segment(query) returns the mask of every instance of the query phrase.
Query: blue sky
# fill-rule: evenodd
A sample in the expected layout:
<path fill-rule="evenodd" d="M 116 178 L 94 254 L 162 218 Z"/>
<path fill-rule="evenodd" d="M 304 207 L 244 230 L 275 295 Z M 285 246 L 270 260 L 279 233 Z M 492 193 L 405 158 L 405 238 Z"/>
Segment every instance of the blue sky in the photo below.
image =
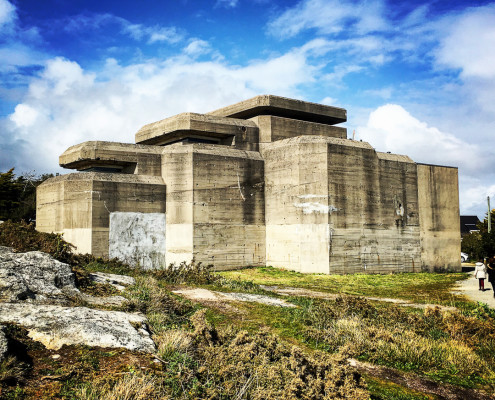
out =
<path fill-rule="evenodd" d="M 0 172 L 16 166 L 16 172 L 62 172 L 58 165 L 58 157 L 67 147 L 88 140 L 134 141 L 134 134 L 142 125 L 185 111 L 206 112 L 260 94 L 274 94 L 343 107 L 348 110 L 348 137 L 355 130 L 357 139 L 368 140 L 377 150 L 409 155 L 414 161 L 459 167 L 461 213 L 484 215 L 487 194 L 495 198 L 495 1 L 469 1 L 303 0 L 281 1 L 259 0 L 164 1 L 0 0 Z"/>

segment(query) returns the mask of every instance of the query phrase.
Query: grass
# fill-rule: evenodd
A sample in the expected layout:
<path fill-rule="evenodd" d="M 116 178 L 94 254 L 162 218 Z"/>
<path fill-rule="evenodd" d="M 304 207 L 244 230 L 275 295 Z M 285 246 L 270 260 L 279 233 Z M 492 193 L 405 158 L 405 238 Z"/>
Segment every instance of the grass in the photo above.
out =
<path fill-rule="evenodd" d="M 371 394 L 370 399 L 373 400 L 383 399 L 392 400 L 435 400 L 439 399 L 436 395 L 427 395 L 414 390 L 408 389 L 393 383 L 384 380 L 371 377 L 366 377 L 368 388 Z"/>
<path fill-rule="evenodd" d="M 258 285 L 302 288 L 332 293 L 362 296 L 396 298 L 422 303 L 428 302 L 445 303 L 453 302 L 454 298 L 448 289 L 457 281 L 468 278 L 466 274 L 458 273 L 411 273 L 389 274 L 362 274 L 342 275 L 306 274 L 270 267 L 262 267 L 220 272 L 219 275 L 230 280 L 249 281 Z"/>
<path fill-rule="evenodd" d="M 495 321 L 491 318 L 483 320 L 456 312 L 444 312 L 437 309 L 416 310 L 385 304 L 376 305 L 362 298 L 341 296 L 334 301 L 304 298 L 290 298 L 299 308 L 278 308 L 257 304 L 243 305 L 242 309 L 250 315 L 243 322 L 255 326 L 261 323 L 271 327 L 283 338 L 290 338 L 302 343 L 310 348 L 321 350 L 348 358 L 354 358 L 404 371 L 412 372 L 429 377 L 442 382 L 451 383 L 465 387 L 477 387 L 488 386 L 493 390 L 495 386 L 495 360 L 493 350 L 494 343 Z"/>
<path fill-rule="evenodd" d="M 0 397 L 8 399 L 97 399 L 193 399 L 198 398 L 237 399 L 291 398 L 296 399 L 341 398 L 387 400 L 423 400 L 436 398 L 374 377 L 362 377 L 348 366 L 346 359 L 352 358 L 468 388 L 482 388 L 493 392 L 495 385 L 495 311 L 481 303 L 474 303 L 450 293 L 454 282 L 466 278 L 464 274 L 407 273 L 384 275 L 335 275 L 305 274 L 268 267 L 214 273 L 211 267 L 193 263 L 151 271 L 134 270 L 117 260 L 103 260 L 87 255 L 75 256 L 60 236 L 35 233 L 31 226 L 0 226 L 0 243 L 18 246 L 17 251 L 44 249 L 71 264 L 76 273 L 78 284 L 91 294 L 108 295 L 116 294 L 112 288 L 92 284 L 87 278 L 90 270 L 133 275 L 137 282 L 122 293 L 128 299 L 122 310 L 146 314 L 157 349 L 158 364 L 151 356 L 119 350 L 109 351 L 81 346 L 66 346 L 58 352 L 61 359 L 52 359 L 53 353 L 29 338 L 24 330 L 14 326 L 7 329 L 8 336 L 18 344 L 18 352 L 0 364 Z M 232 308 L 201 305 L 185 300 L 170 292 L 177 284 L 221 290 L 275 295 L 259 285 L 301 288 L 336 294 L 333 300 L 294 296 L 284 298 L 298 308 L 283 308 L 254 303 L 238 303 Z M 364 297 L 395 298 L 421 303 L 455 305 L 460 312 L 445 311 L 431 307 L 422 310 L 369 300 Z"/>

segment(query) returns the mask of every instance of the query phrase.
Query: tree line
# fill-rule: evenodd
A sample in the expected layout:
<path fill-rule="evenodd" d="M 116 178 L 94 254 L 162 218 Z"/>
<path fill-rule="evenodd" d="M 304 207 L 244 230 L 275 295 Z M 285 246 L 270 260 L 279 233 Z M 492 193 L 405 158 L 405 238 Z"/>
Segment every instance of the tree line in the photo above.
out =
<path fill-rule="evenodd" d="M 38 175 L 34 173 L 27 173 L 17 176 L 14 173 L 14 168 L 4 173 L 0 172 L 0 220 L 4 221 L 8 220 L 17 221 L 23 220 L 29 223 L 35 221 L 36 215 L 36 187 L 49 178 L 55 176 L 54 174 L 46 174 Z"/>
<path fill-rule="evenodd" d="M 482 220 L 477 226 L 479 230 L 478 232 L 471 232 L 463 237 L 461 245 L 461 250 L 469 255 L 472 261 L 481 260 L 486 257 L 490 258 L 495 256 L 495 208 L 491 212 L 491 217 L 492 227 L 491 232 L 488 232 L 488 212 L 483 221 Z"/>

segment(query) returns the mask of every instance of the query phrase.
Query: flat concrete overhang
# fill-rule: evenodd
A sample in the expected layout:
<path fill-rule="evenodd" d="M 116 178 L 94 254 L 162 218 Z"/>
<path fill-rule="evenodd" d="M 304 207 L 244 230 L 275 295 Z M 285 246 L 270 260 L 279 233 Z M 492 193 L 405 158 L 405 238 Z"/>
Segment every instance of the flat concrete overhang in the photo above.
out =
<path fill-rule="evenodd" d="M 162 149 L 157 147 L 123 143 L 96 141 L 88 141 L 68 148 L 59 158 L 59 165 L 64 168 L 82 170 L 98 166 L 117 167 L 127 167 L 137 163 L 140 156 L 147 155 L 160 155 Z"/>
<path fill-rule="evenodd" d="M 347 121 L 347 113 L 345 109 L 292 99 L 271 95 L 262 95 L 207 113 L 210 115 L 243 119 L 247 119 L 261 115 L 269 115 L 320 123 L 330 125 L 338 124 Z"/>
<path fill-rule="evenodd" d="M 220 139 L 224 139 L 249 130 L 259 130 L 254 122 L 231 118 L 226 118 L 209 115 L 193 113 L 183 113 L 160 121 L 145 125 L 136 133 L 135 138 L 136 143 L 145 144 L 164 145 L 188 137 L 198 137 Z"/>

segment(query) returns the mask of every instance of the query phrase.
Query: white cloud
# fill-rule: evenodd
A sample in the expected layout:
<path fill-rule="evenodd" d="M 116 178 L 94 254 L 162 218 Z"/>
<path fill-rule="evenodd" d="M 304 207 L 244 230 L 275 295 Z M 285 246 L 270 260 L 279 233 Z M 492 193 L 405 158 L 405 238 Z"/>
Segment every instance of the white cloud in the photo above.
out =
<path fill-rule="evenodd" d="M 156 42 L 161 42 L 176 43 L 182 40 L 183 36 L 179 33 L 175 27 L 149 26 L 138 24 L 133 24 L 126 20 L 121 18 L 118 18 L 122 26 L 122 32 L 128 34 L 133 38 L 137 40 L 146 39 L 148 44 L 152 44 Z"/>
<path fill-rule="evenodd" d="M 137 23 L 133 23 L 126 19 L 109 13 L 80 14 L 69 17 L 59 22 L 63 24 L 63 29 L 68 32 L 76 32 L 81 31 L 96 30 L 113 25 L 119 29 L 121 34 L 127 35 L 136 40 L 144 40 L 149 44 L 160 42 L 177 43 L 184 37 L 177 31 L 177 28 L 172 26 L 168 27 L 157 25 L 149 26 Z"/>
<path fill-rule="evenodd" d="M 387 104 L 370 113 L 367 125 L 357 128 L 358 138 L 369 142 L 379 151 L 390 151 L 394 153 L 409 155 L 415 162 L 420 162 L 460 167 L 471 173 L 479 170 L 485 164 L 480 157 L 481 149 L 475 145 L 464 141 L 449 133 L 443 132 L 414 117 L 398 104 Z"/>
<path fill-rule="evenodd" d="M 474 179 L 470 177 L 467 179 L 461 176 L 459 184 L 461 203 L 461 215 L 467 215 L 474 214 L 478 215 L 480 219 L 483 219 L 484 214 L 487 210 L 487 196 L 489 196 L 491 201 L 491 209 L 495 208 L 495 185 L 488 180 L 482 181 L 478 179 Z"/>
<path fill-rule="evenodd" d="M 206 112 L 261 93 L 271 93 L 297 98 L 298 86 L 314 81 L 314 76 L 318 71 L 307 63 L 306 54 L 298 48 L 277 57 L 258 61 L 243 67 L 225 64 L 217 59 L 203 62 L 195 61 L 188 55 L 180 55 L 163 61 L 151 60 L 138 64 L 123 66 L 115 59 L 108 59 L 102 70 L 91 72 L 85 70 L 75 62 L 59 57 L 48 60 L 42 72 L 31 80 L 27 94 L 7 119 L 2 121 L 2 147 L 15 149 L 9 157 L 0 158 L 0 171 L 9 168 L 13 162 L 19 171 L 36 169 L 40 172 L 57 170 L 58 156 L 71 145 L 90 140 L 105 140 L 134 143 L 134 133 L 143 125 L 185 111 Z M 205 42 L 199 42 L 188 48 L 189 53 L 198 53 L 208 47 Z"/>
<path fill-rule="evenodd" d="M 179 42 L 183 37 L 177 32 L 176 28 L 172 27 L 153 27 L 147 29 L 147 33 L 149 34 L 149 38 L 148 43 L 163 42 L 174 43 Z"/>
<path fill-rule="evenodd" d="M 444 27 L 445 31 L 441 33 L 443 36 L 436 54 L 437 62 L 441 65 L 461 70 L 461 77 L 467 78 L 474 77 L 489 79 L 495 78 L 495 5 L 493 4 L 488 6 L 469 9 L 459 16 L 448 19 L 452 22 Z"/>
<path fill-rule="evenodd" d="M 399 154 L 405 154 L 411 157 L 414 161 L 439 165 L 447 165 L 459 168 L 459 187 L 461 214 L 476 214 L 480 216 L 483 214 L 483 205 L 487 195 L 494 196 L 495 192 L 494 178 L 495 156 L 491 148 L 484 148 L 479 145 L 458 138 L 452 134 L 442 131 L 425 123 L 414 117 L 401 106 L 394 104 L 388 104 L 378 108 L 370 113 L 367 124 L 357 128 L 357 138 L 370 142 L 379 151 L 388 151 Z"/>
<path fill-rule="evenodd" d="M 289 94 L 297 85 L 314 81 L 315 74 L 318 72 L 318 68 L 307 63 L 307 55 L 303 52 L 295 50 L 278 57 L 267 60 L 256 61 L 245 67 L 237 69 L 234 74 L 237 78 L 245 82 L 256 91 L 264 93 L 284 93 Z"/>
<path fill-rule="evenodd" d="M 336 104 L 338 104 L 338 101 L 334 98 L 328 96 L 324 98 L 320 101 L 320 103 L 325 105 L 334 106 Z"/>
<path fill-rule="evenodd" d="M 382 0 L 377 0 L 354 2 L 348 2 L 333 0 L 303 0 L 295 6 L 287 10 L 271 22 L 268 26 L 269 32 L 275 36 L 284 37 L 292 37 L 304 30 L 309 29 L 315 29 L 321 34 L 335 34 L 340 32 L 348 26 L 352 26 L 357 33 L 363 34 L 375 31 L 383 30 L 387 25 L 383 16 L 384 8 Z"/>
<path fill-rule="evenodd" d="M 3 31 L 7 29 L 9 25 L 13 24 L 17 18 L 16 9 L 14 5 L 7 0 L 0 0 L 0 29 Z"/>
<path fill-rule="evenodd" d="M 192 39 L 189 44 L 185 47 L 183 51 L 185 54 L 194 58 L 203 55 L 210 53 L 212 50 L 210 44 L 206 41 L 199 39 Z"/>
<path fill-rule="evenodd" d="M 29 127 L 33 126 L 36 120 L 39 115 L 39 111 L 32 107 L 28 105 L 24 104 L 18 104 L 15 108 L 14 113 L 10 116 L 10 120 L 14 122 L 16 126 L 24 128 L 25 127 Z"/>

